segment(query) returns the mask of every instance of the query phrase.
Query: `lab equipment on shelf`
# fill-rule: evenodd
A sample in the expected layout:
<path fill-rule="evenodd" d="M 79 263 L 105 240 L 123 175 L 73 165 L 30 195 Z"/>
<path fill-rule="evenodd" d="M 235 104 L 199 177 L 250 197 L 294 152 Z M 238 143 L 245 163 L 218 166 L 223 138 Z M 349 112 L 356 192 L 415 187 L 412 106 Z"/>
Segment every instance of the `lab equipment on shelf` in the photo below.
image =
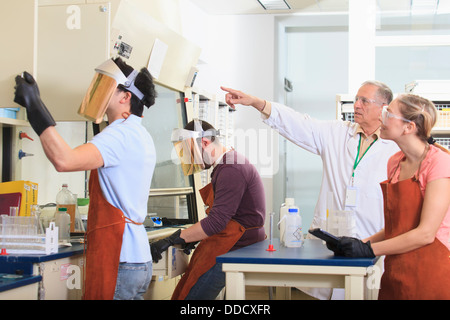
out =
<path fill-rule="evenodd" d="M 46 233 L 40 233 L 40 227 L 37 219 L 33 216 L 16 216 L 0 215 L 0 233 L 1 255 L 8 255 L 50 254 L 58 251 L 58 229 L 52 221 L 49 228 L 46 229 Z"/>

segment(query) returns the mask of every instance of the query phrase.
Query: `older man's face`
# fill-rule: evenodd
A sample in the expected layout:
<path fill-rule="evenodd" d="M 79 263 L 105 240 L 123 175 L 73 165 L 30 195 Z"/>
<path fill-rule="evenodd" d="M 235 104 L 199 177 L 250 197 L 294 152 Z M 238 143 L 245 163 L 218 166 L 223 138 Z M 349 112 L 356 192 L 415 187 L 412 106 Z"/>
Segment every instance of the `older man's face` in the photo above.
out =
<path fill-rule="evenodd" d="M 369 84 L 363 86 L 359 89 L 357 94 L 355 98 L 354 111 L 354 121 L 362 126 L 369 126 L 380 125 L 380 118 L 382 107 L 385 103 L 381 98 L 376 95 L 378 88 L 373 85 Z"/>

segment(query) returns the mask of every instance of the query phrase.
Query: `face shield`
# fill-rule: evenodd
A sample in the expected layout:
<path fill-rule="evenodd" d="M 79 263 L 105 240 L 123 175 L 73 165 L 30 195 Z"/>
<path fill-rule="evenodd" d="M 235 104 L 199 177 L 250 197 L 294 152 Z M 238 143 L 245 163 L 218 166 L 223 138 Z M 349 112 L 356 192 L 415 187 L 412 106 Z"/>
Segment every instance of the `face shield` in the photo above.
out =
<path fill-rule="evenodd" d="M 139 72 L 134 70 L 127 78 L 113 60 L 109 59 L 96 68 L 94 77 L 84 97 L 79 110 L 78 113 L 91 121 L 98 123 L 102 122 L 105 113 L 111 98 L 119 85 L 123 85 L 125 89 L 131 92 L 141 100 L 142 100 L 144 96 L 140 90 L 135 87 L 134 83 L 135 79 Z"/>
<path fill-rule="evenodd" d="M 205 165 L 203 157 L 201 143 L 199 140 L 204 137 L 211 137 L 220 135 L 218 130 L 211 130 L 203 131 L 199 120 L 195 120 L 195 131 L 180 129 L 173 129 L 171 140 L 174 146 L 176 153 L 180 160 L 182 169 L 185 176 L 197 173 L 205 169 Z"/>

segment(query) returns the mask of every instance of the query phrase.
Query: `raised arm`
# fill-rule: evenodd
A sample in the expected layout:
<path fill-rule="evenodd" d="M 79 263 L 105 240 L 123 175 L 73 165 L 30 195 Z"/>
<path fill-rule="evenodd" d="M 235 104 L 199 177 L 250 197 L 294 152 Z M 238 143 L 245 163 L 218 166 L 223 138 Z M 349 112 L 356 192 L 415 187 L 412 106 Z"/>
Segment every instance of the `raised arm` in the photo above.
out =
<path fill-rule="evenodd" d="M 234 108 L 236 104 L 239 104 L 247 106 L 251 106 L 258 110 L 258 111 L 262 112 L 269 102 L 260 98 L 253 96 L 247 94 L 237 90 L 225 87 L 221 87 L 222 90 L 228 92 L 225 97 L 227 104 Z"/>
<path fill-rule="evenodd" d="M 103 159 L 98 149 L 92 144 L 88 143 L 72 149 L 63 139 L 55 129 L 56 122 L 41 99 L 38 86 L 31 74 L 24 72 L 22 76 L 16 76 L 15 98 L 14 101 L 22 106 L 26 108 L 28 119 L 32 127 L 40 138 L 45 154 L 54 166 L 56 170 L 62 172 L 91 170 L 103 166 Z"/>

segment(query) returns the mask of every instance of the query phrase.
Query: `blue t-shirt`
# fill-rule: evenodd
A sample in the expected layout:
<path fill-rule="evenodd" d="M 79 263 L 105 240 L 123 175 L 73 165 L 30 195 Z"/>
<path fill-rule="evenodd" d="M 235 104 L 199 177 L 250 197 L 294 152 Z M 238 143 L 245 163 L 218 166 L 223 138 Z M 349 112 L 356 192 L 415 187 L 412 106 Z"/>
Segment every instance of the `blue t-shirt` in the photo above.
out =
<path fill-rule="evenodd" d="M 98 169 L 100 186 L 104 196 L 109 203 L 123 212 L 125 216 L 137 223 L 142 223 L 147 215 L 147 205 L 150 187 L 156 161 L 156 154 L 153 139 L 146 129 L 141 125 L 142 119 L 134 115 L 130 115 L 127 120 L 121 119 L 117 120 L 110 124 L 89 142 L 97 147 L 101 154 L 105 165 Z M 126 223 L 123 236 L 123 241 L 119 262 L 140 263 L 151 261 L 151 256 L 147 234 L 144 226 Z"/>

